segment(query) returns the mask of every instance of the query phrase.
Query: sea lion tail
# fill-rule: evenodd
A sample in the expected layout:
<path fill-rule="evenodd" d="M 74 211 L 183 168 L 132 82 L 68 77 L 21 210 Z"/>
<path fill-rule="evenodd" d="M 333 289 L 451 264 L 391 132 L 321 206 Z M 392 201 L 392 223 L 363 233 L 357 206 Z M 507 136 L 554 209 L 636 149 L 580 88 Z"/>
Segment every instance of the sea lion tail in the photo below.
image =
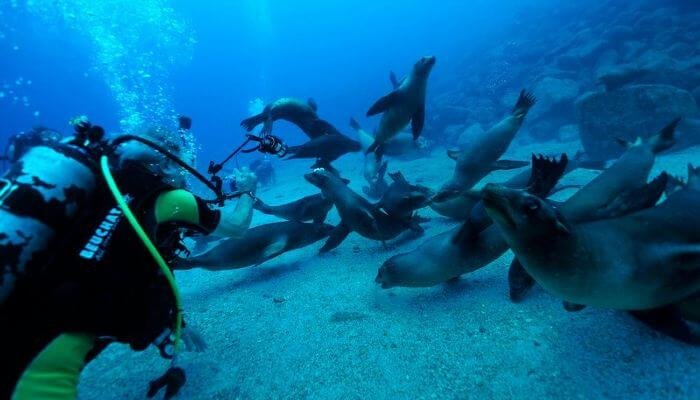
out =
<path fill-rule="evenodd" d="M 682 118 L 677 117 L 667 125 L 656 135 L 650 138 L 650 142 L 653 154 L 656 154 L 665 150 L 671 147 L 676 143 L 675 131 Z"/>
<path fill-rule="evenodd" d="M 265 121 L 265 116 L 261 113 L 245 119 L 239 124 L 247 131 L 250 132 L 257 126 L 264 123 Z"/>
<path fill-rule="evenodd" d="M 522 89 L 512 112 L 513 115 L 521 118 L 525 116 L 529 110 L 537 101 L 536 97 L 532 93 Z"/>
<path fill-rule="evenodd" d="M 374 152 L 378 154 L 382 154 L 377 151 L 381 152 L 380 145 L 381 147 L 381 143 L 375 139 L 371 145 L 365 150 L 365 154 L 370 154 L 368 153 Z"/>
<path fill-rule="evenodd" d="M 351 117 L 349 123 L 350 127 L 354 130 L 357 131 L 362 129 L 361 125 L 359 123 L 355 118 Z"/>

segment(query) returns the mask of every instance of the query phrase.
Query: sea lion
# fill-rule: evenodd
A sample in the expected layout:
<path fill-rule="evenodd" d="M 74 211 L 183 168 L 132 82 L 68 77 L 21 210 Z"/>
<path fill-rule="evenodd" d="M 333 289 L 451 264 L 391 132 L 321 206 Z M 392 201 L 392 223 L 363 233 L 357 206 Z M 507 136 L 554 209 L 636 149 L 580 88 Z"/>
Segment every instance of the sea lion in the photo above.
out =
<path fill-rule="evenodd" d="M 269 215 L 273 215 L 277 217 L 291 221 L 303 222 L 307 221 L 311 221 L 315 223 L 320 223 L 324 222 L 328 213 L 333 206 L 333 202 L 319 193 L 314 195 L 307 196 L 297 200 L 288 203 L 275 206 L 268 205 L 262 201 L 259 197 L 255 199 L 253 206 L 255 209 Z"/>
<path fill-rule="evenodd" d="M 428 239 L 415 250 L 393 256 L 382 264 L 375 279 L 384 288 L 399 286 L 406 287 L 430 287 L 479 269 L 495 260 L 508 250 L 508 246 L 496 226 L 481 227 L 473 226 L 467 220 L 462 226 Z M 554 187 L 565 169 L 568 161 L 565 155 L 559 160 L 533 156 L 529 189 L 545 194 Z"/>
<path fill-rule="evenodd" d="M 366 149 L 365 154 L 374 151 L 380 146 L 394 136 L 411 122 L 412 132 L 414 140 L 419 137 L 425 123 L 425 101 L 428 77 L 436 61 L 434 56 L 423 57 L 416 62 L 410 74 L 400 83 L 399 87 L 373 104 L 367 112 L 367 116 L 372 116 L 379 113 L 383 113 L 372 144 Z"/>
<path fill-rule="evenodd" d="M 386 156 L 404 159 L 414 159 L 428 155 L 429 151 L 427 141 L 422 138 L 414 140 L 410 131 L 403 130 L 383 144 L 382 150 L 378 156 Z M 363 151 L 366 151 L 374 141 L 374 137 L 369 133 L 353 118 L 350 118 L 350 127 L 357 133 L 358 139 L 362 147 Z"/>
<path fill-rule="evenodd" d="M 281 119 L 292 123 L 299 127 L 308 137 L 312 139 L 323 135 L 340 133 L 332 124 L 318 117 L 317 112 L 317 105 L 313 99 L 309 99 L 305 102 L 301 100 L 285 97 L 277 100 L 265 106 L 264 110 L 259 114 L 247 118 L 242 121 L 240 125 L 250 133 L 258 125 L 263 124 L 262 134 L 271 134 L 274 121 Z"/>
<path fill-rule="evenodd" d="M 645 184 L 652 168 L 657 154 L 669 148 L 675 144 L 675 130 L 681 118 L 677 118 L 663 128 L 660 132 L 644 141 L 638 138 L 635 143 L 625 143 L 627 150 L 618 160 L 573 195 L 561 205 L 560 210 L 569 221 L 578 221 L 586 218 L 597 210 L 605 207 L 624 192 L 641 187 Z"/>
<path fill-rule="evenodd" d="M 386 211 L 389 215 L 396 216 L 403 218 L 410 218 L 416 210 L 427 207 L 433 194 L 431 189 L 425 186 L 412 184 L 408 182 L 401 172 L 389 173 L 392 182 L 376 205 Z"/>
<path fill-rule="evenodd" d="M 465 188 L 471 187 L 493 170 L 502 169 L 513 169 L 528 165 L 520 161 L 499 160 L 509 146 L 522 124 L 529 110 L 536 102 L 536 98 L 529 92 L 522 90 L 510 115 L 478 137 L 472 137 L 467 145 L 458 150 L 448 150 L 448 156 L 456 161 L 455 170 L 451 179 L 445 186 L 449 187 L 454 186 Z"/>
<path fill-rule="evenodd" d="M 407 229 L 411 229 L 410 222 L 390 215 L 386 212 L 357 194 L 347 187 L 347 183 L 325 169 L 316 169 L 312 172 L 303 175 L 307 181 L 321 189 L 323 195 L 333 201 L 341 218 L 339 225 L 334 229 L 329 238 L 321 249 L 322 253 L 327 252 L 338 246 L 347 236 L 350 232 L 354 231 L 367 238 L 384 242 L 394 238 Z"/>
<path fill-rule="evenodd" d="M 365 159 L 363 167 L 363 176 L 369 185 L 363 186 L 362 189 L 365 195 L 372 198 L 378 198 L 382 196 L 389 186 L 385 179 L 385 175 L 388 165 L 387 161 L 382 161 L 381 156 L 376 153 L 370 153 L 365 155 Z"/>
<path fill-rule="evenodd" d="M 635 311 L 654 310 L 690 300 L 695 301 L 700 293 L 700 230 L 696 229 L 700 221 L 700 215 L 693 210 L 700 200 L 700 191 L 685 188 L 673 194 L 664 202 L 654 207 L 618 218 L 576 223 L 569 222 L 557 208 L 537 197 L 520 191 L 491 184 L 485 187 L 483 194 L 486 210 L 501 230 L 505 239 L 526 271 L 546 290 L 572 304 Z M 663 332 L 688 342 L 689 337 L 672 329 Z"/>
<path fill-rule="evenodd" d="M 345 154 L 352 152 L 357 152 L 361 150 L 360 143 L 341 134 L 335 134 L 333 135 L 323 135 L 312 139 L 302 145 L 289 147 L 288 152 L 289 156 L 285 159 L 309 158 L 319 159 L 331 162 Z"/>
<path fill-rule="evenodd" d="M 535 104 L 536 100 L 532 94 L 522 90 L 511 114 L 500 122 L 478 137 L 474 137 L 466 146 L 458 150 L 448 150 L 448 156 L 456 161 L 456 165 L 452 178 L 440 188 L 430 207 L 440 214 L 451 218 L 460 219 L 465 219 L 475 202 L 462 196 L 463 191 L 470 189 L 492 171 L 502 169 L 513 169 L 527 166 L 526 162 L 506 160 L 499 160 L 508 147 L 521 126 L 530 108 Z M 514 183 L 519 183 L 519 176 Z"/>
<path fill-rule="evenodd" d="M 327 237 L 334 228 L 328 224 L 314 224 L 291 221 L 286 221 L 256 226 L 246 231 L 242 237 L 225 239 L 209 250 L 201 254 L 192 257 L 179 259 L 175 265 L 175 269 L 186 269 L 201 268 L 214 271 L 235 269 L 258 265 L 291 250 L 307 246 Z"/>

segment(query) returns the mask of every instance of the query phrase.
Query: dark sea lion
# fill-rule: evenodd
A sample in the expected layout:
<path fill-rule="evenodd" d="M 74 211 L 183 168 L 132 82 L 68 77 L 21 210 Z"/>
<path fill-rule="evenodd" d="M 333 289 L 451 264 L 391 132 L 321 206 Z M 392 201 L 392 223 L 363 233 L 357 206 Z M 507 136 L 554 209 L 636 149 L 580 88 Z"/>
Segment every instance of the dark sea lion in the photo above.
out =
<path fill-rule="evenodd" d="M 417 210 L 428 206 L 433 193 L 432 190 L 425 186 L 412 184 L 408 182 L 401 172 L 395 172 L 389 174 L 392 181 L 380 200 L 376 205 L 383 209 L 390 215 L 405 218 L 409 217 Z"/>
<path fill-rule="evenodd" d="M 288 150 L 289 156 L 285 159 L 307 158 L 320 159 L 331 162 L 345 154 L 352 152 L 357 152 L 361 150 L 360 143 L 341 134 L 336 134 L 332 135 L 324 135 L 316 137 L 301 145 L 297 146 L 290 146 Z"/>
<path fill-rule="evenodd" d="M 326 121 L 319 118 L 317 114 L 317 106 L 314 100 L 310 99 L 306 102 L 292 98 L 281 98 L 267 105 L 261 113 L 243 120 L 240 125 L 249 132 L 259 125 L 264 124 L 262 132 L 268 134 L 272 132 L 272 126 L 274 121 L 279 120 L 285 120 L 296 125 L 311 139 L 328 134 L 341 134 L 333 125 Z"/>
<path fill-rule="evenodd" d="M 496 185 L 488 185 L 484 190 L 484 203 L 489 214 L 502 231 L 505 239 L 524 268 L 543 288 L 572 304 L 635 311 L 655 310 L 694 299 L 700 294 L 700 229 L 700 215 L 694 209 L 700 200 L 700 191 L 689 189 L 680 190 L 655 207 L 621 217 L 588 222 L 573 223 L 567 220 L 557 208 L 539 198 L 523 192 Z M 670 329 L 663 331 L 681 340 L 690 341 L 683 333 Z"/>
<path fill-rule="evenodd" d="M 307 246 L 327 237 L 334 228 L 328 224 L 316 224 L 288 221 L 257 226 L 247 230 L 242 237 L 225 239 L 204 253 L 188 258 L 180 259 L 176 264 L 175 269 L 186 269 L 201 268 L 214 271 L 243 268 L 260 264 L 286 252 Z"/>
<path fill-rule="evenodd" d="M 398 286 L 405 287 L 430 287 L 479 269 L 495 260 L 508 250 L 508 245 L 496 226 L 473 226 L 467 220 L 462 226 L 428 239 L 413 251 L 396 255 L 390 258 L 380 267 L 375 281 L 385 288 Z M 554 187 L 566 168 L 567 158 L 563 155 L 559 161 L 533 155 L 533 166 L 531 170 L 530 189 L 545 194 Z"/>
<path fill-rule="evenodd" d="M 374 151 L 380 146 L 402 130 L 411 122 L 413 138 L 417 139 L 422 131 L 425 120 L 425 101 L 428 77 L 436 61 L 435 56 L 423 57 L 416 62 L 410 74 L 400 83 L 399 87 L 373 104 L 367 112 L 367 116 L 383 113 L 378 127 L 375 133 L 374 142 L 367 148 L 366 153 Z"/>
<path fill-rule="evenodd" d="M 288 203 L 275 206 L 268 205 L 258 198 L 256 198 L 253 207 L 257 210 L 269 215 L 273 215 L 277 217 L 291 221 L 303 222 L 310 221 L 317 223 L 324 222 L 328 213 L 333 206 L 333 202 L 319 193 L 314 195 L 307 196 L 297 200 Z"/>
<path fill-rule="evenodd" d="M 320 251 L 327 252 L 338 246 L 347 236 L 350 232 L 354 231 L 367 238 L 384 242 L 394 238 L 407 229 L 411 229 L 410 222 L 390 215 L 385 211 L 376 206 L 348 188 L 346 183 L 337 176 L 323 169 L 316 169 L 312 172 L 305 174 L 305 179 L 312 184 L 320 188 L 324 196 L 333 201 L 342 220 L 331 234 L 329 238 Z"/>

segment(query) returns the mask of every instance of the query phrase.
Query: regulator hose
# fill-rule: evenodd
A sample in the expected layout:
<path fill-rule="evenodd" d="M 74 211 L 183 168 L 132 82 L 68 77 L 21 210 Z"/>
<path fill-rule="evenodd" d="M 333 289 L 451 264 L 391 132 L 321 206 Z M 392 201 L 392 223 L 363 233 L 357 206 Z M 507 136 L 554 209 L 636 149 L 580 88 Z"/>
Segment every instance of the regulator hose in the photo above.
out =
<path fill-rule="evenodd" d="M 112 195 L 131 226 L 150 254 L 158 266 L 165 277 L 172 291 L 175 303 L 176 313 L 174 347 L 174 353 L 177 354 L 179 350 L 181 342 L 182 322 L 182 301 L 178 286 L 172 273 L 167 263 L 163 258 L 140 224 L 128 205 L 123 195 L 117 185 L 109 168 L 108 156 L 104 155 L 100 159 L 101 171 Z"/>

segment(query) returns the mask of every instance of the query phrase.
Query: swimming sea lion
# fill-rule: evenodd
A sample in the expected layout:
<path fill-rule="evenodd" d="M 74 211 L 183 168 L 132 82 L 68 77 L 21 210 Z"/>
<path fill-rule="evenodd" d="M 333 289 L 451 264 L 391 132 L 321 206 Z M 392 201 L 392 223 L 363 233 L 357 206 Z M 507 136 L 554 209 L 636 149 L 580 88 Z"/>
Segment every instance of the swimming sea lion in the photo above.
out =
<path fill-rule="evenodd" d="M 367 148 L 366 153 L 374 151 L 385 142 L 394 136 L 411 122 L 413 138 L 417 140 L 423 128 L 425 117 L 425 100 L 428 77 L 436 61 L 435 56 L 427 56 L 417 61 L 410 74 L 401 82 L 400 86 L 389 94 L 379 99 L 367 112 L 367 116 L 383 113 L 372 144 Z"/>
<path fill-rule="evenodd" d="M 609 205 L 612 201 L 626 191 L 633 190 L 644 185 L 654 164 L 657 154 L 669 148 L 675 144 L 675 130 L 681 118 L 679 118 L 674 120 L 666 126 L 657 134 L 644 141 L 640 139 L 633 143 L 626 144 L 627 150 L 618 160 L 573 195 L 560 206 L 561 211 L 569 221 L 578 221 L 586 218 L 594 212 Z"/>
<path fill-rule="evenodd" d="M 273 206 L 265 204 L 260 198 L 256 198 L 253 207 L 257 210 L 269 215 L 273 215 L 277 217 L 291 221 L 303 222 L 307 221 L 311 221 L 315 223 L 321 223 L 325 220 L 328 213 L 333 206 L 333 202 L 319 193 L 314 195 L 307 196 L 297 200 L 284 204 Z"/>
<path fill-rule="evenodd" d="M 378 156 L 387 156 L 405 159 L 411 159 L 426 156 L 429 152 L 426 141 L 421 138 L 414 140 L 410 132 L 402 130 L 397 134 L 382 145 L 382 150 Z M 361 125 L 352 117 L 350 123 L 351 128 L 357 133 L 358 139 L 364 152 L 371 146 L 374 141 L 374 137 L 360 126 Z"/>
<path fill-rule="evenodd" d="M 307 246 L 327 237 L 334 228 L 328 224 L 315 224 L 290 221 L 286 221 L 256 226 L 246 231 L 242 237 L 225 239 L 209 250 L 199 255 L 181 259 L 176 262 L 175 269 L 186 269 L 201 268 L 214 271 L 234 269 L 258 265 L 291 250 Z"/>
<path fill-rule="evenodd" d="M 490 184 L 484 190 L 484 203 L 489 214 L 502 231 L 505 239 L 524 268 L 543 288 L 570 303 L 623 310 L 652 310 L 694 299 L 700 294 L 700 230 L 696 229 L 700 221 L 700 215 L 693 210 L 700 200 L 700 191 L 689 189 L 679 190 L 658 206 L 618 218 L 604 219 L 592 222 L 573 223 L 567 220 L 559 210 L 541 199 L 521 191 Z M 688 337 L 680 335 L 676 339 L 688 341 Z M 677 332 L 671 330 L 664 332 L 674 336 Z"/>
<path fill-rule="evenodd" d="M 243 120 L 240 125 L 249 132 L 259 125 L 264 124 L 262 133 L 271 134 L 273 122 L 280 119 L 288 121 L 296 125 L 311 139 L 328 134 L 341 134 L 331 123 L 317 117 L 317 106 L 314 100 L 309 98 L 307 102 L 297 99 L 284 97 L 277 100 L 267 105 L 261 113 Z"/>
<path fill-rule="evenodd" d="M 352 152 L 357 152 L 361 150 L 360 143 L 341 134 L 335 134 L 333 135 L 324 135 L 316 137 L 301 145 L 297 146 L 290 146 L 288 150 L 289 156 L 285 159 L 308 158 L 320 159 L 331 162 L 345 154 Z"/>
<path fill-rule="evenodd" d="M 492 171 L 502 169 L 513 169 L 527 166 L 526 162 L 506 160 L 498 160 L 505 152 L 521 126 L 530 108 L 535 104 L 536 100 L 532 94 L 522 90 L 511 114 L 478 137 L 471 138 L 470 142 L 464 147 L 458 150 L 448 150 L 448 156 L 457 162 L 452 178 L 440 189 L 430 207 L 440 214 L 452 218 L 461 219 L 466 218 L 473 203 L 460 195 L 463 191 L 471 189 L 478 182 Z"/>
<path fill-rule="evenodd" d="M 467 220 L 462 226 L 428 239 L 415 250 L 393 256 L 383 263 L 379 270 L 375 281 L 385 288 L 398 286 L 405 287 L 430 287 L 479 269 L 495 260 L 508 250 L 508 246 L 496 226 L 473 226 Z M 568 161 L 564 154 L 559 161 L 532 155 L 533 162 L 531 172 L 530 189 L 546 195 L 561 177 Z"/>
<path fill-rule="evenodd" d="M 331 234 L 329 238 L 320 251 L 327 252 L 338 246 L 347 236 L 350 232 L 354 231 L 367 238 L 384 242 L 394 238 L 406 229 L 410 229 L 409 222 L 392 216 L 385 211 L 374 205 L 347 187 L 347 183 L 335 175 L 323 169 L 316 169 L 312 172 L 304 175 L 306 180 L 321 189 L 324 196 L 333 201 L 342 220 Z"/>

